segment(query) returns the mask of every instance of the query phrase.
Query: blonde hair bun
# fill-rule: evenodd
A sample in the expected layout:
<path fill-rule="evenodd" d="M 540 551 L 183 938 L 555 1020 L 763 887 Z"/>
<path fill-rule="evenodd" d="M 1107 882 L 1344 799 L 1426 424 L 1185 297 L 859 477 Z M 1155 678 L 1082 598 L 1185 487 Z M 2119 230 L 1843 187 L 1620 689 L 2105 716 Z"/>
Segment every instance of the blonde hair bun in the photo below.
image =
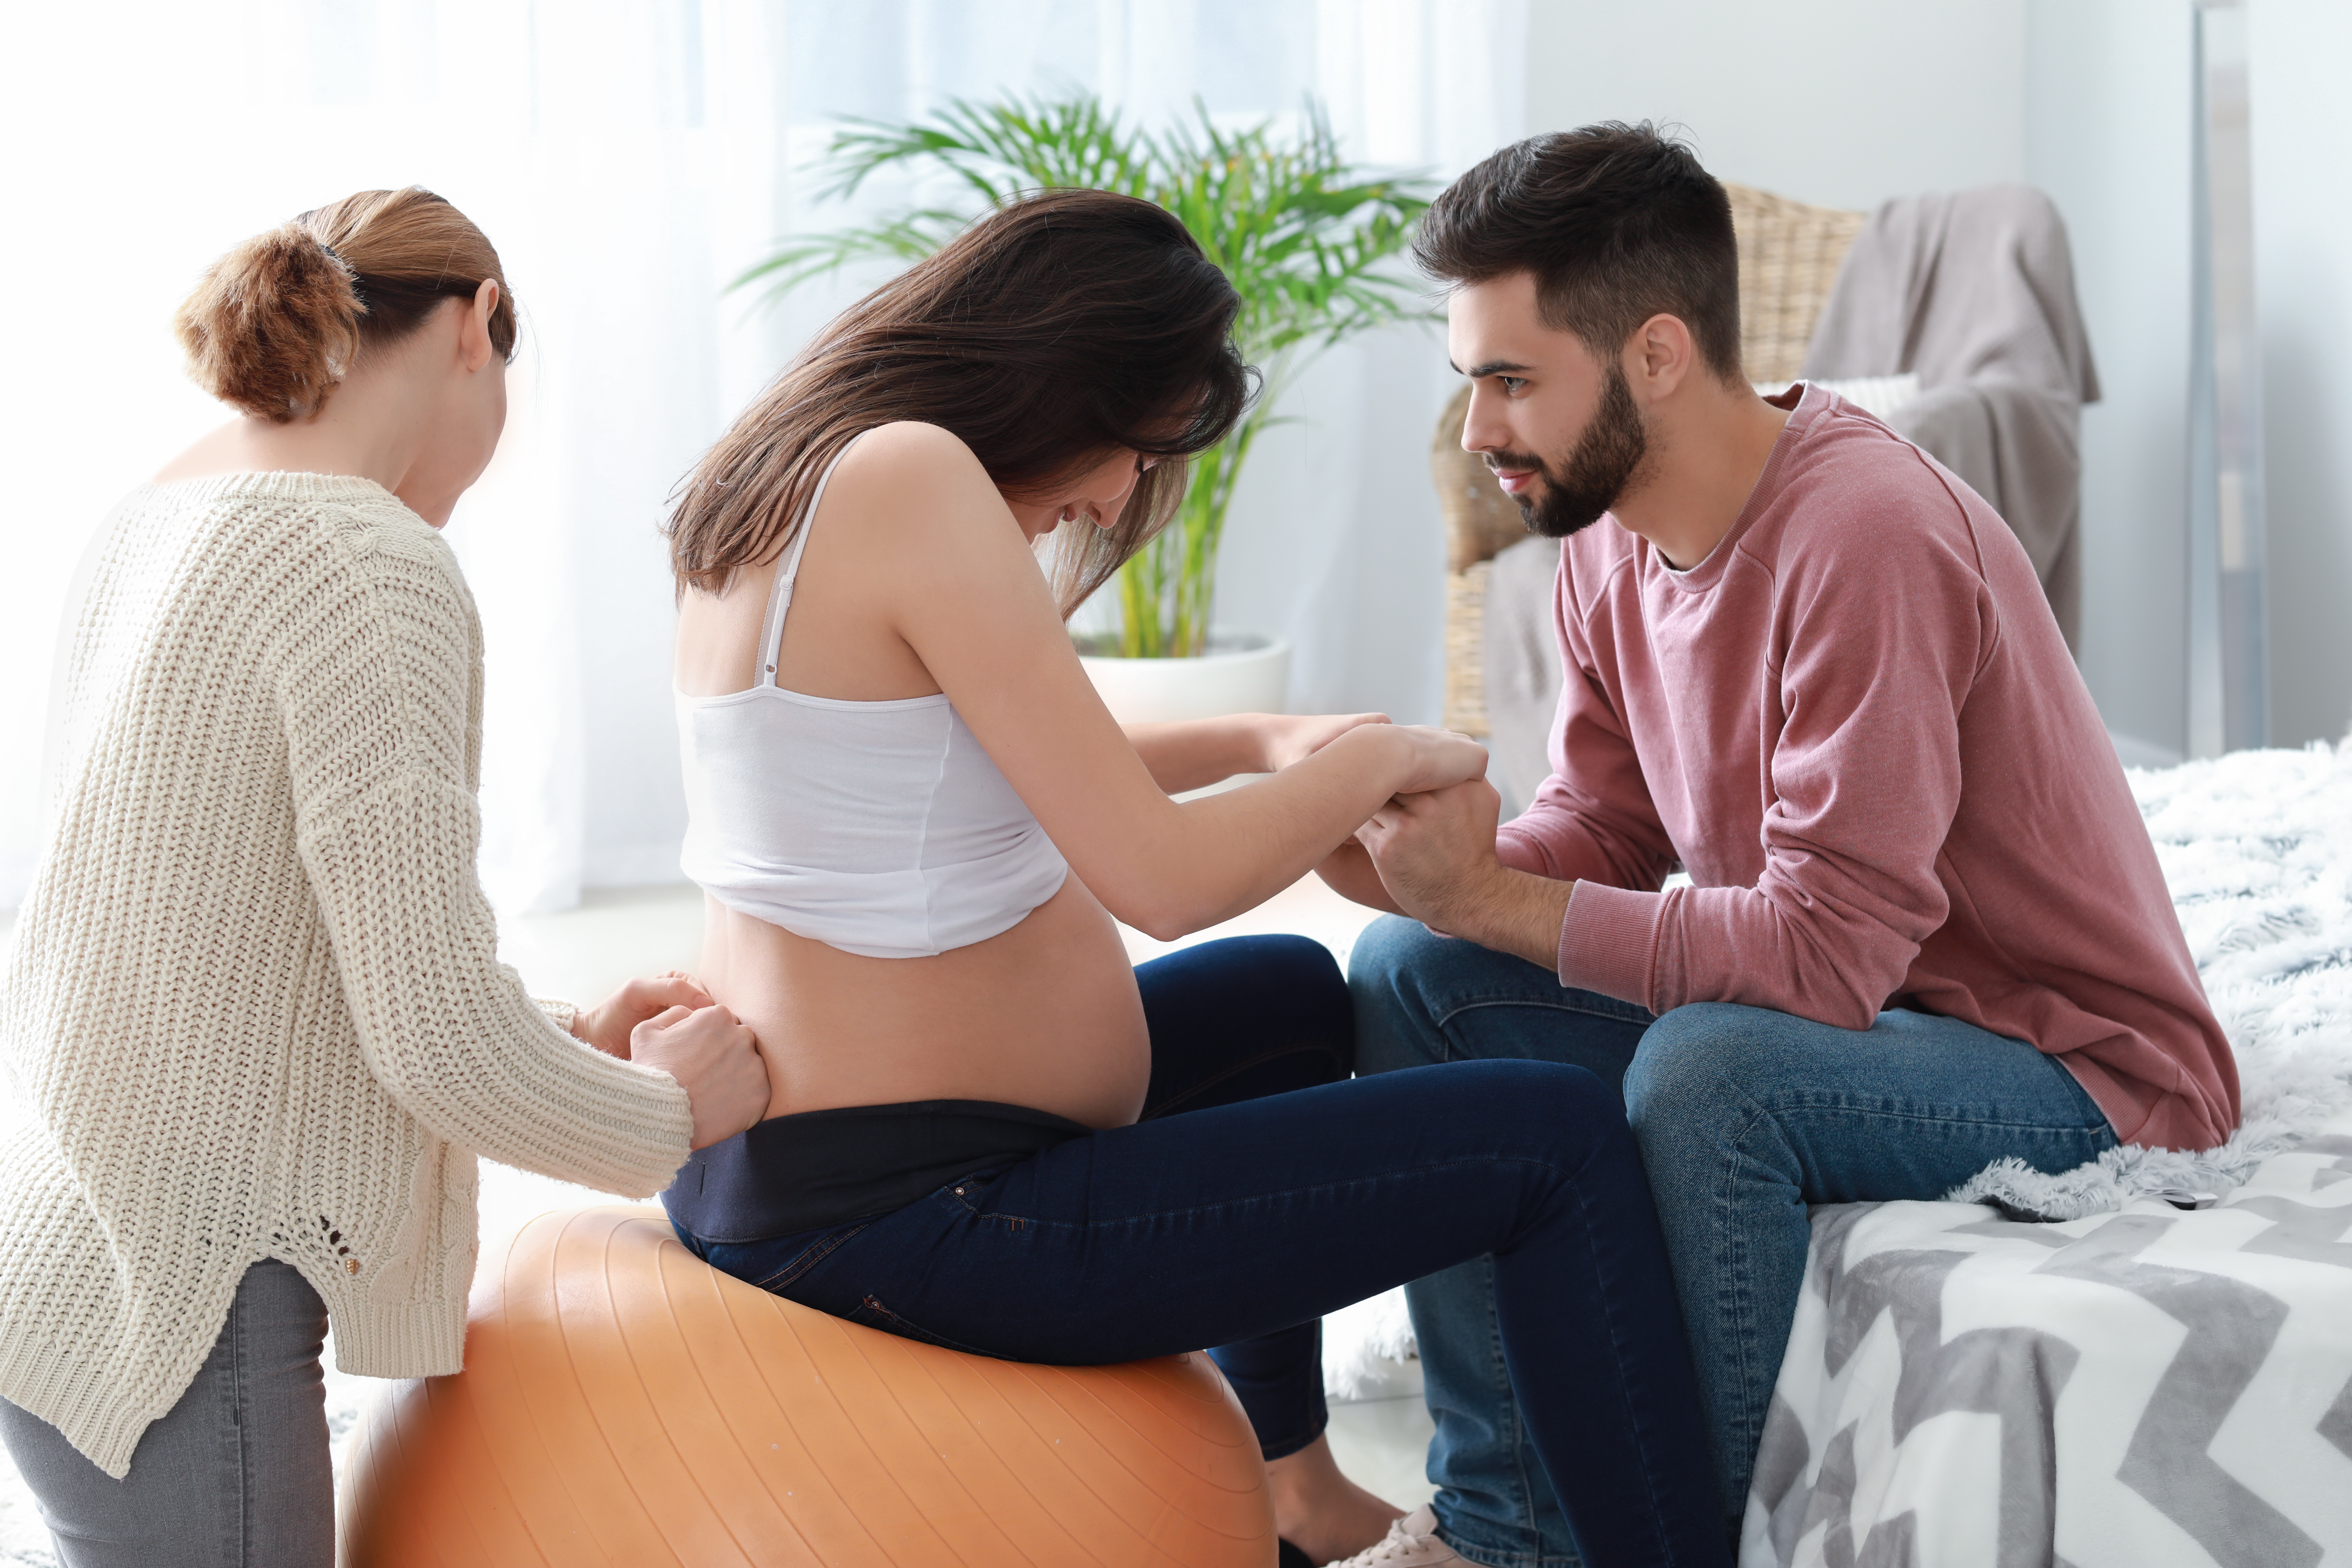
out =
<path fill-rule="evenodd" d="M 493 350 L 510 361 L 518 334 L 515 307 L 496 251 L 479 229 L 443 198 L 420 187 L 358 192 L 242 244 L 217 261 L 174 317 L 174 330 L 188 356 L 191 375 L 207 391 L 256 417 L 284 423 L 315 415 L 360 355 L 405 338 L 449 300 L 471 301 L 484 280 L 499 285 L 488 324 Z"/>
<path fill-rule="evenodd" d="M 190 374 L 205 390 L 252 416 L 285 424 L 315 414 L 359 351 L 362 307 L 352 271 L 320 239 L 297 222 L 249 239 L 215 262 L 173 318 L 174 331 L 188 357 Z"/>

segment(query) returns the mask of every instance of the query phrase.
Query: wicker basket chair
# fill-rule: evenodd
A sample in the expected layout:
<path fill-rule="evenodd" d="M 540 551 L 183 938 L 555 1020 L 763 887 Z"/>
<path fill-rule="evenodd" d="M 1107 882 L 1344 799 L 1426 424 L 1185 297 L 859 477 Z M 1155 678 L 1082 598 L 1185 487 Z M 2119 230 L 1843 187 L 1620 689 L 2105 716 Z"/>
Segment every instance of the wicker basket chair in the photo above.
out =
<path fill-rule="evenodd" d="M 1811 334 L 1847 250 L 1865 222 L 1865 214 L 1805 205 L 1750 187 L 1727 184 L 1738 240 L 1743 369 L 1756 382 L 1785 382 L 1799 374 Z M 1432 470 L 1447 535 L 1445 725 L 1480 739 L 1489 734 L 1483 662 L 1485 594 L 1494 555 L 1528 536 L 1517 508 L 1496 486 L 1481 459 L 1458 445 L 1470 395 L 1466 385 L 1451 401 L 1438 421 L 1432 447 Z"/>

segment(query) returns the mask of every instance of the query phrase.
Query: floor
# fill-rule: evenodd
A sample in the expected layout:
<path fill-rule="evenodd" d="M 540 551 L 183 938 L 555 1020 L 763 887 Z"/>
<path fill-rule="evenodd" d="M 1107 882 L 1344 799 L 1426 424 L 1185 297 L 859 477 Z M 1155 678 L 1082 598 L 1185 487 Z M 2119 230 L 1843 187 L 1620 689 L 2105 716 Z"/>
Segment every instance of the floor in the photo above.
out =
<path fill-rule="evenodd" d="M 598 891 L 575 910 L 501 920 L 501 958 L 518 970 L 534 993 L 593 1002 L 631 975 L 696 965 L 703 910 L 698 890 L 678 887 Z M 1343 1468 L 1362 1484 L 1404 1509 L 1426 1500 L 1433 1491 L 1423 1478 L 1423 1457 L 1433 1428 L 1417 1388 L 1417 1364 L 1384 1390 L 1391 1397 L 1333 1405 L 1329 1436 Z M 1162 942 L 1122 928 L 1130 955 L 1138 963 L 1201 941 L 1229 935 L 1289 931 L 1314 937 L 1328 944 L 1344 965 L 1353 941 L 1372 916 L 1309 878 L 1241 917 L 1175 942 Z M 597 1201 L 603 1194 L 486 1162 L 482 1165 L 481 1217 L 485 1237 L 510 1230 L 546 1209 Z M 13 1468 L 0 1454 L 0 1563 L 47 1568 L 53 1563 L 45 1535 Z M 373 1381 L 329 1372 L 328 1411 L 337 1450 L 378 1386 Z M 0 913 L 0 943 L 14 920 Z"/>

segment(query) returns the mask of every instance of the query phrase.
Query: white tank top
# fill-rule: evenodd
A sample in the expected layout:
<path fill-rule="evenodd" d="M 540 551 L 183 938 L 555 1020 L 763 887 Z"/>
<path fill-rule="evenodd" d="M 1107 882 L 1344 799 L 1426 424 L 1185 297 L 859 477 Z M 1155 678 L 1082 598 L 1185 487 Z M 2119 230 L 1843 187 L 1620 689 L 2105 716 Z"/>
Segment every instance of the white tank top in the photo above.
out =
<path fill-rule="evenodd" d="M 1001 934 L 1060 890 L 1068 865 L 943 694 L 885 701 L 851 701 L 795 693 L 776 685 L 778 649 L 800 562 L 837 457 L 822 476 L 792 549 L 778 571 L 760 642 L 759 679 L 751 689 L 720 697 L 677 696 L 688 823 L 680 865 L 688 877 L 725 906 L 853 953 L 887 958 L 929 956 Z"/>

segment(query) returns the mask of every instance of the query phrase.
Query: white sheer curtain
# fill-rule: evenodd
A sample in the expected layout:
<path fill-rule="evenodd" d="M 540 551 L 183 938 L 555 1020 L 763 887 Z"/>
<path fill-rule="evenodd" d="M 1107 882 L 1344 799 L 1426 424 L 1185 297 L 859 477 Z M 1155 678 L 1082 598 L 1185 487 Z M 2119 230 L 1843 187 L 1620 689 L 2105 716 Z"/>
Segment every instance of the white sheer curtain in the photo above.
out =
<path fill-rule="evenodd" d="M 724 285 L 782 235 L 840 223 L 912 194 L 878 181 L 854 207 L 816 205 L 803 167 L 840 117 L 917 114 L 951 96 L 1091 89 L 1147 122 L 1187 111 L 1196 94 L 1219 117 L 1290 116 L 1314 92 L 1356 157 L 1447 176 L 1522 131 L 1524 0 L 210 0 L 210 4 L 16 7 L 0 51 L 0 132 L 11 151 L 0 187 L 16 240 L 0 258 L 16 342 L 0 412 L 6 459 L 11 605 L 0 640 L 0 910 L 19 900 L 39 847 L 39 746 L 60 604 L 81 549 L 111 501 L 224 414 L 182 378 L 167 318 L 206 262 L 241 237 L 355 188 L 419 183 L 448 195 L 499 245 L 525 315 L 509 431 L 497 462 L 449 525 L 484 616 L 489 668 L 483 871 L 503 908 L 561 908 L 591 886 L 671 880 L 682 816 L 667 678 L 672 605 L 657 528 L 676 479 L 804 335 L 877 278 L 849 275 L 764 312 Z M 1429 720 L 1440 704 L 1441 553 L 1423 455 L 1445 382 L 1438 334 L 1408 327 L 1339 350 L 1304 378 L 1246 479 L 1226 545 L 1220 618 L 1295 639 L 1294 707 L 1377 708 Z"/>

